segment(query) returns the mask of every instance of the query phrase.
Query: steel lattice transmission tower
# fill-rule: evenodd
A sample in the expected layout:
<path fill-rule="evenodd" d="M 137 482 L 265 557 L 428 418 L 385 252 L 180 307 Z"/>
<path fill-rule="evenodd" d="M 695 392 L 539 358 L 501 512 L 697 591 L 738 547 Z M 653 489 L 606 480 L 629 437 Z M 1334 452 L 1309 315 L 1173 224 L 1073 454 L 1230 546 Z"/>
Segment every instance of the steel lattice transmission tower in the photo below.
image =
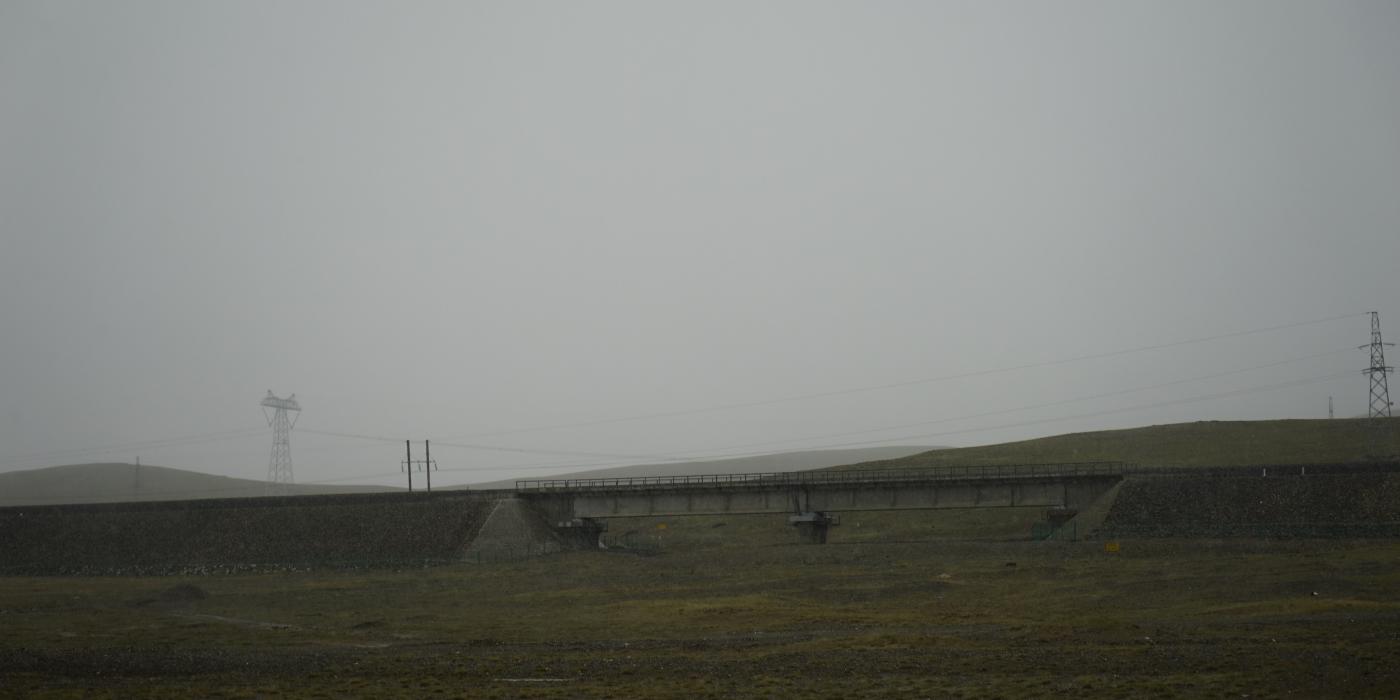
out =
<path fill-rule="evenodd" d="M 1362 349 L 1370 349 L 1370 367 L 1363 371 L 1370 375 L 1370 391 L 1368 417 L 1373 419 L 1391 417 L 1392 404 L 1389 399 L 1387 375 L 1392 372 L 1394 368 L 1386 365 L 1384 355 L 1384 346 L 1395 344 L 1383 342 L 1378 312 L 1372 311 L 1371 316 L 1371 341 L 1369 346 L 1360 346 Z"/>
<path fill-rule="evenodd" d="M 288 491 L 287 486 L 294 483 L 290 444 L 290 433 L 296 419 L 289 419 L 288 411 L 296 412 L 298 418 L 301 409 L 293 394 L 285 399 L 276 397 L 270 390 L 261 402 L 267 422 L 273 429 L 273 442 L 267 477 L 266 490 L 267 495 L 284 495 Z M 268 415 L 268 408 L 273 409 L 273 413 Z"/>

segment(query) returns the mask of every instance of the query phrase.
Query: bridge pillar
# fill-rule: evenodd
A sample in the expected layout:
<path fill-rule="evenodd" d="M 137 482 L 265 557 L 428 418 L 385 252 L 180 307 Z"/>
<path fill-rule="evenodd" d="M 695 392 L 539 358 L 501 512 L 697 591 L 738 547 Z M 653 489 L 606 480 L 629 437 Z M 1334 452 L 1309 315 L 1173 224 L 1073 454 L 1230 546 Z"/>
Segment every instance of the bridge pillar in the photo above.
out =
<path fill-rule="evenodd" d="M 789 523 L 797 528 L 800 542 L 806 544 L 826 544 L 829 527 L 839 525 L 839 518 L 824 512 L 817 512 L 805 512 L 789 516 Z"/>
<path fill-rule="evenodd" d="M 569 520 L 557 522 L 553 529 L 568 548 L 575 549 L 598 549 L 602 547 L 602 533 L 607 530 L 606 522 L 590 518 L 574 518 Z"/>

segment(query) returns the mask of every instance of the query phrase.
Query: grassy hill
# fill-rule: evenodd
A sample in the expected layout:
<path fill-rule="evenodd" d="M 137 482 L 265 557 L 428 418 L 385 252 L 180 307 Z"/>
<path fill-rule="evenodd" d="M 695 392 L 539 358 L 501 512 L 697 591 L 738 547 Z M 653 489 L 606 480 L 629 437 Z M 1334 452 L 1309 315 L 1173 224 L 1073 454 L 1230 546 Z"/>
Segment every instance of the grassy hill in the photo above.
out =
<path fill-rule="evenodd" d="M 610 468 L 531 478 L 564 478 L 575 479 L 598 478 L 623 478 L 647 476 L 664 476 L 792 471 L 818 469 L 869 461 L 894 459 L 937 449 L 927 446 L 883 446 L 867 448 L 801 451 L 728 459 L 650 464 Z M 514 488 L 515 479 L 473 484 L 471 489 Z"/>
<path fill-rule="evenodd" d="M 0 506 L 140 501 L 254 497 L 265 495 L 265 484 L 261 481 L 224 477 L 158 466 L 120 463 L 96 463 L 59 466 L 40 469 L 0 473 Z M 389 487 L 294 485 L 289 488 L 290 495 L 370 492 L 396 490 Z"/>
<path fill-rule="evenodd" d="M 1120 461 L 1145 465 L 1178 466 L 1237 466 L 1261 464 L 1310 464 L 1364 461 L 1372 456 L 1370 425 L 1366 419 L 1315 420 L 1209 421 L 1070 434 L 988 446 L 941 449 L 900 458 L 868 462 L 850 467 L 862 469 L 919 468 L 958 465 L 989 465 L 1099 461 Z M 1400 454 L 1400 417 L 1382 421 L 1382 451 L 1389 455 Z"/>

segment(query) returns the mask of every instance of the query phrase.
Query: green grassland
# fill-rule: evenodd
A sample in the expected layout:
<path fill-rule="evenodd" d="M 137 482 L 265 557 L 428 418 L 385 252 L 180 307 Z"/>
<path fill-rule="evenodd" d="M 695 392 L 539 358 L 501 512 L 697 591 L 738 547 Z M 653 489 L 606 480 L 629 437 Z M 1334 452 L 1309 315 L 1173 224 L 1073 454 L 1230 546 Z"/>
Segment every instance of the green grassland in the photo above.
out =
<path fill-rule="evenodd" d="M 267 494 L 267 484 L 262 481 L 226 477 L 158 466 L 121 463 L 90 463 L 0 473 L 0 506 L 36 505 L 262 497 Z M 400 489 L 380 486 L 291 484 L 283 486 L 287 495 L 388 492 Z"/>
<path fill-rule="evenodd" d="M 788 698 L 1289 697 L 1400 697 L 1400 540 L 1127 539 L 1113 542 L 1028 541 L 1029 526 L 1045 517 L 1040 508 L 844 513 L 827 546 L 802 546 L 781 515 L 612 518 L 607 537 L 623 547 L 501 562 L 368 571 L 293 571 L 196 577 L 0 577 L 0 697 Z M 1190 424 L 1050 438 L 989 448 L 938 451 L 896 462 L 915 465 L 1105 460 L 1184 465 L 1341 462 L 1366 456 L 1361 421 Z"/>
<path fill-rule="evenodd" d="M 1125 541 L 1115 554 L 1098 544 L 965 541 L 934 543 L 853 543 L 820 547 L 785 544 L 668 549 L 655 556 L 582 551 L 514 563 L 448 566 L 397 572 L 288 573 L 194 578 L 0 578 L 0 695 L 35 697 L 476 697 L 491 698 L 960 697 L 1388 697 L 1400 691 L 1400 542 Z M 197 601 L 170 588 L 186 582 L 209 596 Z"/>
<path fill-rule="evenodd" d="M 995 465 L 1106 461 L 1116 461 L 1155 466 L 1235 466 L 1269 464 L 1310 464 L 1360 462 L 1381 455 L 1400 455 L 1400 417 L 1382 420 L 1379 442 L 1373 436 L 1371 421 L 1362 419 L 1241 421 L 1209 421 L 1070 434 L 995 445 L 935 450 L 902 458 L 856 464 L 855 469 L 922 468 L 958 465 Z"/>

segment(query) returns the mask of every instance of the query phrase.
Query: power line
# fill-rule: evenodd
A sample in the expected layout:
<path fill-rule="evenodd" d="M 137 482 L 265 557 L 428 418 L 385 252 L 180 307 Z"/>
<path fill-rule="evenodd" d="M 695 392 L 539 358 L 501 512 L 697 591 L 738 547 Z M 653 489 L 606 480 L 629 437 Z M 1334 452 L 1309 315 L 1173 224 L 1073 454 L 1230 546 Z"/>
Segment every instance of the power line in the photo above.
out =
<path fill-rule="evenodd" d="M 1351 376 L 1349 371 L 1242 389 L 1079 414 L 988 426 L 984 426 L 893 438 L 808 446 L 807 449 L 825 449 L 875 444 L 900 440 L 907 440 L 1038 425 L 1175 405 L 1227 398 L 1288 388 Z M 529 471 L 574 466 L 606 466 L 606 464 L 560 464 L 444 469 L 453 472 Z M 766 451 L 740 453 L 716 453 L 688 458 L 672 457 L 673 461 L 690 462 L 767 455 Z M 256 487 L 251 485 L 161 492 L 161 496 L 223 493 Z M 325 484 L 356 480 L 397 477 L 399 473 L 384 473 L 305 481 L 303 485 Z M 58 501 L 64 499 L 25 499 L 29 503 L 44 501 Z"/>
<path fill-rule="evenodd" d="M 566 450 L 555 450 L 536 448 L 522 448 L 488 445 L 455 443 L 438 441 L 433 443 L 440 446 L 474 450 L 506 452 L 532 454 L 549 454 L 563 456 L 591 457 L 613 459 L 670 459 L 664 455 L 642 454 L 621 454 Z"/>
<path fill-rule="evenodd" d="M 1353 351 L 1351 347 L 1265 364 L 1160 383 L 1048 402 L 967 415 L 941 418 L 840 433 L 748 443 L 731 446 L 735 448 L 780 444 L 810 440 L 874 433 L 913 427 L 989 417 L 1024 411 L 1055 407 L 1075 403 L 1129 394 L 1230 376 Z M 684 454 L 703 450 L 687 450 L 675 454 Z"/>
<path fill-rule="evenodd" d="M 471 436 L 502 435 L 684 416 L 905 387 L 1028 369 L 1042 368 L 1142 352 L 1146 352 L 1331 322 L 1357 316 L 1349 314 L 1171 342 L 1020 365 L 890 383 L 698 408 L 480 433 Z M 1315 357 L 1309 357 L 1196 378 L 1013 409 L 849 432 L 686 451 L 669 455 L 629 454 L 540 449 L 439 441 L 440 446 L 466 449 L 597 458 L 615 460 L 640 460 L 649 459 L 680 462 L 712 458 L 678 456 L 698 452 L 777 444 L 846 436 L 997 415 L 1022 410 L 1048 407 L 1232 374 Z M 262 433 L 261 428 L 202 434 L 91 447 L 36 452 L 5 457 L 7 469 L 20 466 L 19 461 L 51 460 L 119 450 L 156 449 L 247 437 Z M 303 428 L 302 432 L 396 445 L 400 439 L 365 434 L 315 430 Z M 888 442 L 912 438 L 888 438 L 815 447 L 831 447 Z M 981 430 L 975 429 L 920 436 L 914 438 Z M 535 466 L 500 467 L 500 469 L 531 469 Z M 591 464 L 558 464 L 559 467 L 595 465 Z"/>
<path fill-rule="evenodd" d="M 460 448 L 533 454 L 556 454 L 562 456 L 595 457 L 609 459 L 644 459 L 674 462 L 690 461 L 695 458 L 681 456 L 699 452 L 710 453 L 716 450 L 726 450 L 866 434 L 919 426 L 961 421 L 1057 406 L 1218 378 L 1271 368 L 1302 361 L 1324 357 L 1353 350 L 1347 348 L 1278 361 L 1272 363 L 1155 384 L 1056 401 L 988 412 L 943 418 L 840 433 L 832 433 L 716 447 L 699 448 L 664 454 L 617 454 L 577 451 L 503 447 L 499 446 L 449 443 L 440 441 L 435 444 Z"/>
<path fill-rule="evenodd" d="M 693 415 L 818 398 L 874 391 L 982 376 L 1004 372 L 1054 366 L 1139 352 L 1145 352 L 1325 323 L 1354 317 L 1358 314 L 1343 315 L 1146 346 L 1014 366 L 876 385 L 820 392 L 755 401 L 731 403 L 698 408 L 478 433 L 456 438 L 452 442 L 470 437 L 513 434 Z M 5 469 L 21 467 L 30 462 L 63 459 L 89 454 L 122 450 L 155 449 L 246 437 L 263 433 L 261 428 L 194 435 L 71 449 L 42 451 L 0 457 Z M 303 428 L 300 432 L 370 441 L 396 445 L 401 439 L 366 434 L 326 431 Z M 661 456 L 608 454 L 554 450 L 535 450 L 536 453 L 617 459 L 655 459 Z M 450 445 L 463 448 L 519 452 L 531 452 L 523 448 L 458 444 Z M 795 440 L 783 440 L 765 444 L 777 444 Z"/>
<path fill-rule="evenodd" d="M 402 443 L 402 438 L 392 438 L 367 434 L 318 430 L 304 427 L 300 432 L 303 433 L 362 440 L 394 444 Z"/>
<path fill-rule="evenodd" d="M 883 443 L 904 440 L 920 439 L 973 432 L 982 432 L 1001 429 L 1045 424 L 1085 418 L 1097 417 L 1139 410 L 1228 398 L 1289 388 L 1351 376 L 1350 371 L 1326 375 L 1252 388 L 1166 401 L 1157 402 L 1115 409 L 991 426 L 968 428 L 941 432 L 856 442 L 841 443 L 832 445 L 813 446 L 821 449 Z"/>
<path fill-rule="evenodd" d="M 801 449 L 827 449 L 860 446 L 1021 427 L 1103 416 L 1175 405 L 1187 404 L 1279 390 L 1351 376 L 1351 372 L 1345 371 L 1284 382 L 1229 391 L 1071 415 L 1001 424 L 870 440 L 801 446 Z M 721 450 L 736 449 L 743 446 L 709 448 L 708 454 L 690 457 L 681 457 L 676 452 L 667 461 L 681 463 L 768 455 L 770 451 L 726 452 Z M 527 465 L 518 467 L 467 468 L 453 469 L 448 471 L 499 471 L 577 467 L 608 466 L 608 463 L 588 464 Z M 841 433 L 809 438 L 838 437 Z"/>
<path fill-rule="evenodd" d="M 601 453 L 597 452 L 535 448 L 528 448 L 494 445 L 457 443 L 435 440 L 433 444 L 440 447 L 528 454 L 537 454 L 602 458 L 611 459 L 665 459 L 664 456 L 640 454 Z M 397 444 L 403 440 L 359 433 L 350 433 L 309 429 L 303 428 L 302 433 Z"/>
<path fill-rule="evenodd" d="M 437 445 L 465 449 L 531 454 L 589 457 L 613 460 L 650 460 L 679 463 L 769 454 L 766 450 L 731 454 L 725 451 L 762 446 L 874 433 L 926 425 L 954 422 L 1064 405 L 1235 375 L 1353 351 L 1348 348 L 1286 359 L 1271 363 L 1154 384 L 1055 401 L 975 414 L 949 417 L 847 432 L 812 435 L 796 438 L 692 449 L 664 454 L 630 454 L 499 446 L 436 441 Z M 1126 408 L 1060 418 L 1009 424 L 987 428 L 970 428 L 923 435 L 889 438 L 803 447 L 810 449 L 866 445 L 1013 427 L 1020 427 L 1075 418 L 1100 416 L 1117 412 L 1199 401 L 1271 390 L 1293 386 L 1292 381 L 1281 384 Z M 591 463 L 563 463 L 470 469 L 450 469 L 444 471 L 494 471 L 604 466 L 615 463 Z M 396 444 L 396 439 L 357 433 L 305 430 L 310 433 Z M 1329 376 L 1299 380 L 1306 383 L 1335 377 Z"/>
<path fill-rule="evenodd" d="M 731 403 L 691 409 L 686 409 L 576 422 L 474 433 L 450 439 L 458 440 L 476 437 L 496 436 L 570 428 L 587 427 L 645 420 L 680 417 L 805 400 L 870 392 L 984 376 L 1009 372 L 1057 366 L 1136 353 L 1154 351 L 1307 326 L 1354 318 L 1361 314 L 1346 314 L 1307 321 L 1239 331 L 1203 337 L 1032 363 L 882 384 L 803 394 L 770 399 Z"/>

